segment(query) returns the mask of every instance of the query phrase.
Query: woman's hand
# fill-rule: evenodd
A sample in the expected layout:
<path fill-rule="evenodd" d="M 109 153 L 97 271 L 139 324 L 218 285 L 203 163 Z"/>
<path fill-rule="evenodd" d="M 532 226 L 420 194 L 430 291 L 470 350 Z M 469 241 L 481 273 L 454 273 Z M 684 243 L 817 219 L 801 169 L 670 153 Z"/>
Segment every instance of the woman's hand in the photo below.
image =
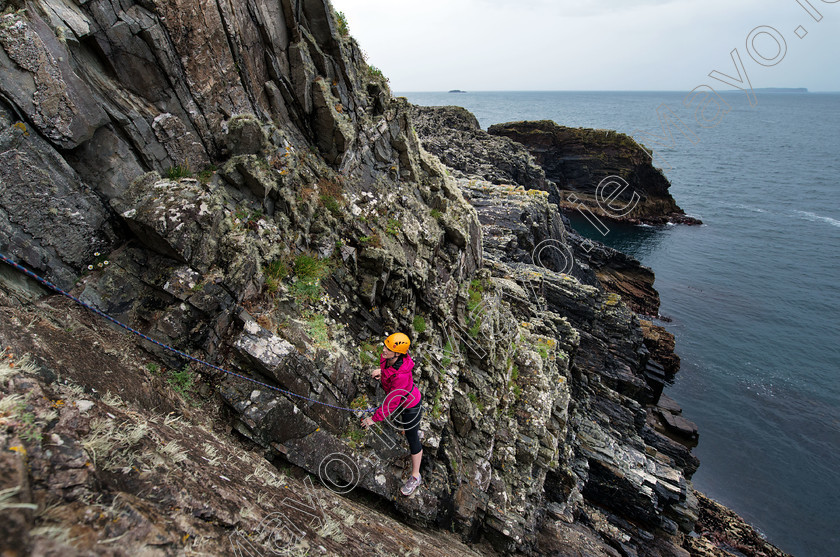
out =
<path fill-rule="evenodd" d="M 375 423 L 372 418 L 368 417 L 367 418 L 363 418 L 360 424 L 366 428 L 367 428 L 371 426 Z"/>
<path fill-rule="evenodd" d="M 379 379 L 381 375 L 381 369 L 377 368 L 377 369 L 371 371 L 371 377 L 375 379 Z"/>

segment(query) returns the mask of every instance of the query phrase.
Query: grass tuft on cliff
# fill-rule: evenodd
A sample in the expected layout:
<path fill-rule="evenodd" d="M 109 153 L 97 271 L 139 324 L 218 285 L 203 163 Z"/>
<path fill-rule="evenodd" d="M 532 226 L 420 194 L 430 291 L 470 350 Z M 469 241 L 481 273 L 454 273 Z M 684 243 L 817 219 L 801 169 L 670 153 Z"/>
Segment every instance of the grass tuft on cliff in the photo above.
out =
<path fill-rule="evenodd" d="M 166 177 L 170 180 L 177 180 L 181 178 L 185 178 L 192 177 L 192 172 L 190 169 L 188 164 L 184 163 L 184 165 L 176 165 L 171 167 L 167 170 Z"/>
<path fill-rule="evenodd" d="M 342 208 L 345 203 L 342 185 L 339 178 L 327 179 L 322 178 L 318 181 L 319 199 L 320 205 L 327 209 L 334 217 L 339 218 L 342 213 Z"/>
<path fill-rule="evenodd" d="M 371 78 L 389 83 L 389 78 L 385 76 L 381 69 L 373 65 L 369 65 L 368 70 L 369 68 L 369 75 Z"/>
<path fill-rule="evenodd" d="M 344 38 L 349 37 L 349 29 L 347 19 L 345 15 L 342 11 L 335 11 L 334 13 L 336 22 L 338 29 L 339 34 Z"/>
<path fill-rule="evenodd" d="M 295 258 L 293 269 L 295 278 L 296 279 L 291 288 L 292 295 L 300 302 L 307 301 L 313 303 L 319 299 L 322 293 L 321 280 L 327 277 L 331 270 L 329 262 L 307 254 L 301 254 Z"/>

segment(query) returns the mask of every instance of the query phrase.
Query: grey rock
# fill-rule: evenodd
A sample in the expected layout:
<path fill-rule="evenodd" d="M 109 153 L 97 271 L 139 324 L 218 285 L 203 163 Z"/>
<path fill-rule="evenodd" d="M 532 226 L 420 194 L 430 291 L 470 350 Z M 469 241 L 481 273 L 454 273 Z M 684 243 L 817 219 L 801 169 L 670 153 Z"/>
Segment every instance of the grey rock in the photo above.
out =
<path fill-rule="evenodd" d="M 493 136 L 481 129 L 475 116 L 463 108 L 455 106 L 437 107 L 412 106 L 412 118 L 424 149 L 439 157 L 456 177 L 483 180 L 496 184 L 521 185 L 528 189 L 551 190 L 551 184 L 546 179 L 545 173 L 536 163 L 534 159 L 523 146 L 506 138 Z"/>
<path fill-rule="evenodd" d="M 220 227 L 223 215 L 221 198 L 207 191 L 195 180 L 185 179 L 174 181 L 162 179 L 154 172 L 138 178 L 124 195 L 124 199 L 113 199 L 112 204 L 137 237 L 149 248 L 161 254 L 182 262 L 187 262 L 200 271 L 206 271 L 216 256 L 216 246 L 221 236 Z"/>
<path fill-rule="evenodd" d="M 690 440 L 696 440 L 698 436 L 698 429 L 696 424 L 679 415 L 676 415 L 664 409 L 659 411 L 659 413 L 665 426 L 671 431 Z"/>
<path fill-rule="evenodd" d="M 100 199 L 90 190 L 56 150 L 33 129 L 22 123 L 11 124 L 12 119 L 8 113 L 3 113 L 7 123 L 0 135 L 0 235 L 0 250 L 18 261 L 43 274 L 62 288 L 70 288 L 86 265 L 93 262 L 95 252 L 107 253 L 113 245 L 116 233 L 109 221 L 109 212 Z"/>
<path fill-rule="evenodd" d="M 97 129 L 93 137 L 78 148 L 67 155 L 66 160 L 77 172 L 82 180 L 93 187 L 105 198 L 120 198 L 131 183 L 145 172 L 142 165 L 131 145 L 118 135 L 111 126 L 104 126 Z"/>
<path fill-rule="evenodd" d="M 170 160 L 174 161 L 175 165 L 184 167 L 190 170 L 197 170 L 202 169 L 208 165 L 209 161 L 204 147 L 198 138 L 191 132 L 186 124 L 178 117 L 169 113 L 164 113 L 155 117 L 152 123 L 152 128 L 158 140 L 165 148 Z"/>
<path fill-rule="evenodd" d="M 0 81 L 0 90 L 17 105 L 45 138 L 60 148 L 73 148 L 90 138 L 98 127 L 107 123 L 107 114 L 96 102 L 89 87 L 73 71 L 69 63 L 70 53 L 57 39 L 52 29 L 35 13 L 27 13 L 25 18 L 17 13 L 10 13 L 2 16 L 0 23 L 0 63 L 4 76 Z"/>
<path fill-rule="evenodd" d="M 324 79 L 316 78 L 313 89 L 314 130 L 318 139 L 318 146 L 326 160 L 331 163 L 336 164 L 340 162 L 344 153 L 349 147 L 355 135 L 349 119 L 344 113 L 345 109 L 338 99 L 333 95 Z"/>
<path fill-rule="evenodd" d="M 263 154 L 268 147 L 268 140 L 260 122 L 252 115 L 238 115 L 231 119 L 227 124 L 226 148 L 231 155 L 254 154 Z"/>
<path fill-rule="evenodd" d="M 659 399 L 657 403 L 657 407 L 672 414 L 677 415 L 681 414 L 682 410 L 678 403 L 673 399 L 663 394 Z"/>

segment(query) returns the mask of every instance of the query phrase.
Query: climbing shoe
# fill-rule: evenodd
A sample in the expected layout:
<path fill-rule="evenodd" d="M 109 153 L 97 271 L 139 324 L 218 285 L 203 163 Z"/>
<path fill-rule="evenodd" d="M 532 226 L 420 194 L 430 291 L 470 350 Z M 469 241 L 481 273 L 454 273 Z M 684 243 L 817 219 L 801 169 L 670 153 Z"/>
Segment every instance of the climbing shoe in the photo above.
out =
<path fill-rule="evenodd" d="M 411 495 L 421 482 L 421 478 L 415 478 L 412 474 L 405 484 L 401 489 L 402 495 L 407 496 Z"/>

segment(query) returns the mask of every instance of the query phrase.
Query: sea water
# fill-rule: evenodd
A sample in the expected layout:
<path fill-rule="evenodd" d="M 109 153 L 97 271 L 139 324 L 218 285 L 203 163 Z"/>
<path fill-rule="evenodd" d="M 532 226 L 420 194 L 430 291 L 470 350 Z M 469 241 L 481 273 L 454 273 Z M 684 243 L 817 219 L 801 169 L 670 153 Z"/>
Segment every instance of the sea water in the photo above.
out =
<path fill-rule="evenodd" d="M 682 102 L 685 92 L 550 92 L 400 93 L 418 105 L 461 105 L 474 113 L 483 129 L 500 122 L 549 119 L 566 126 L 612 129 L 640 137 L 636 130 L 662 136 L 657 107 L 668 106 L 693 134 L 688 138 L 675 129 L 673 146 L 659 149 L 655 163 L 666 171 L 674 198 L 687 214 L 703 219 L 704 226 L 639 227 L 610 225 L 606 237 L 580 217 L 573 222 L 584 234 L 629 253 L 654 270 L 666 328 L 675 335 L 683 367 L 666 393 L 683 406 L 685 416 L 699 424 L 700 442 L 694 452 L 702 463 L 693 479 L 694 487 L 739 513 L 782 549 L 799 556 L 834 556 L 840 554 L 840 245 L 840 94 L 758 92 L 755 107 L 744 92 L 720 92 L 730 109 L 713 129 L 700 126 Z"/>

